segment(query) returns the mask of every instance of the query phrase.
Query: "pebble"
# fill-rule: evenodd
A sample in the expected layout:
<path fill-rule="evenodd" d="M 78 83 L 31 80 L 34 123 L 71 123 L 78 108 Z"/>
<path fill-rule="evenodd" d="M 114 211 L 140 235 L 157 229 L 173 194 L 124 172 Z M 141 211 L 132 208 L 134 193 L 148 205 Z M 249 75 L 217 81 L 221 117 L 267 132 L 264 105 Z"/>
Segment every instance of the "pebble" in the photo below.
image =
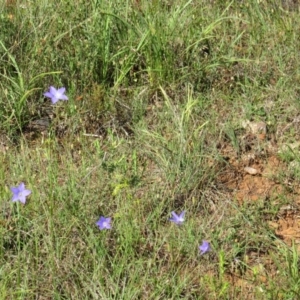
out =
<path fill-rule="evenodd" d="M 246 167 L 245 166 L 244 171 L 251 175 L 255 175 L 258 174 L 258 170 L 254 168 L 250 167 Z"/>

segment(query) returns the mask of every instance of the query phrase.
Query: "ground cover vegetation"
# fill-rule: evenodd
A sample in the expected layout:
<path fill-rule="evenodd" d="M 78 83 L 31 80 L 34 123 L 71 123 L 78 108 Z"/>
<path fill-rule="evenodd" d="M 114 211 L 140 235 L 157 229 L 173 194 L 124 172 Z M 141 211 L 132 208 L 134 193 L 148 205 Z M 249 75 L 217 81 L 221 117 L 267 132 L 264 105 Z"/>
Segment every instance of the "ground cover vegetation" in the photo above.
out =
<path fill-rule="evenodd" d="M 300 143 L 299 117 L 300 91 L 300 13 L 298 1 L 265 0 L 235 1 L 132 0 L 50 1 L 9 0 L 0 2 L 0 287 L 0 299 L 300 299 L 299 267 Z"/>

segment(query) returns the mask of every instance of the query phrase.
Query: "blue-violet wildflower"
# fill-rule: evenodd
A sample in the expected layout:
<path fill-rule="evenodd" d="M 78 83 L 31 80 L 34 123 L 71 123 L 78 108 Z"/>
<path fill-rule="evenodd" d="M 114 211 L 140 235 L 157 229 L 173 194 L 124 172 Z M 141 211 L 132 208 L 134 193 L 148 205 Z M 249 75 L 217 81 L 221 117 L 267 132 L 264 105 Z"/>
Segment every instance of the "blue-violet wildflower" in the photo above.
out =
<path fill-rule="evenodd" d="M 205 254 L 206 252 L 210 251 L 211 248 L 209 242 L 204 240 L 202 241 L 202 245 L 199 246 L 200 254 L 201 255 Z"/>
<path fill-rule="evenodd" d="M 185 211 L 181 212 L 178 216 L 173 210 L 171 213 L 172 214 L 172 218 L 168 219 L 172 222 L 176 223 L 177 225 L 181 225 L 184 221 L 184 219 Z"/>
<path fill-rule="evenodd" d="M 12 193 L 13 193 L 13 196 L 11 200 L 12 201 L 14 202 L 19 201 L 24 204 L 26 203 L 26 197 L 31 194 L 31 191 L 26 189 L 25 190 L 25 185 L 22 181 L 19 186 L 10 188 Z"/>
<path fill-rule="evenodd" d="M 102 216 L 101 216 L 99 220 L 96 223 L 96 224 L 99 228 L 101 230 L 107 229 L 111 229 L 111 218 L 107 217 L 109 218 L 106 218 Z"/>
<path fill-rule="evenodd" d="M 68 98 L 65 94 L 66 89 L 64 88 L 66 87 L 62 87 L 58 89 L 54 88 L 56 87 L 50 86 L 49 91 L 44 93 L 44 96 L 50 98 L 52 103 L 53 104 L 54 104 L 60 100 L 68 100 Z"/>

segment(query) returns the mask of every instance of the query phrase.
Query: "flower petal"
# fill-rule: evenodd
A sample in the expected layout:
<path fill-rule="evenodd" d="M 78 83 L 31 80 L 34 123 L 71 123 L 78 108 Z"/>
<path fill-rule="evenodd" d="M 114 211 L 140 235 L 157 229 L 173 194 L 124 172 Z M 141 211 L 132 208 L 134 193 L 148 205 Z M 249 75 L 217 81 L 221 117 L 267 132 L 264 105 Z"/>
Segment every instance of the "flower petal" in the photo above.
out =
<path fill-rule="evenodd" d="M 68 100 L 68 97 L 65 95 L 61 95 L 60 98 L 62 100 Z"/>
<path fill-rule="evenodd" d="M 19 188 L 17 187 L 11 187 L 10 189 L 13 194 L 18 194 L 19 192 Z"/>
<path fill-rule="evenodd" d="M 185 213 L 185 211 L 184 211 L 180 213 L 179 217 L 180 219 L 184 219 Z"/>
<path fill-rule="evenodd" d="M 177 219 L 178 217 L 178 216 L 173 210 L 171 213 L 174 219 Z"/>
<path fill-rule="evenodd" d="M 54 96 L 49 92 L 45 92 L 43 95 L 46 97 L 51 98 Z"/>
<path fill-rule="evenodd" d="M 61 94 L 61 95 L 65 93 L 66 90 L 65 87 L 62 87 L 58 89 L 57 92 L 57 93 Z"/>
<path fill-rule="evenodd" d="M 18 187 L 19 191 L 21 191 L 25 190 L 25 185 L 22 181 Z"/>
<path fill-rule="evenodd" d="M 51 86 L 50 86 L 49 90 L 52 95 L 54 95 L 57 91 L 57 89 L 55 87 Z"/>
<path fill-rule="evenodd" d="M 19 200 L 19 196 L 16 194 L 14 194 L 11 199 L 12 202 L 15 202 Z"/>
<path fill-rule="evenodd" d="M 26 203 L 26 197 L 24 196 L 20 196 L 19 199 L 20 202 L 24 204 Z"/>
<path fill-rule="evenodd" d="M 31 191 L 29 190 L 25 190 L 22 192 L 22 196 L 26 197 L 31 194 Z"/>

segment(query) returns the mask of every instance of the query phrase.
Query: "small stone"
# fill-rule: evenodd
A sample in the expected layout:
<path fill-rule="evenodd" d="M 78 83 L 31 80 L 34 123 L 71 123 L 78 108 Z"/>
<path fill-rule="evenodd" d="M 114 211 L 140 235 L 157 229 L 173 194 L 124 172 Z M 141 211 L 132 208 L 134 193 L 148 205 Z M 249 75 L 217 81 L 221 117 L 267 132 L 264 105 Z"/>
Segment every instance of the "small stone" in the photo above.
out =
<path fill-rule="evenodd" d="M 258 170 L 254 168 L 250 167 L 246 167 L 245 166 L 244 171 L 251 175 L 255 175 L 258 174 Z"/>
<path fill-rule="evenodd" d="M 253 134 L 266 134 L 267 130 L 266 125 L 264 122 L 251 122 L 248 124 Z"/>
<path fill-rule="evenodd" d="M 248 120 L 243 120 L 241 124 L 244 129 L 249 128 L 252 133 L 256 135 L 261 134 L 262 134 L 266 135 L 267 131 L 267 127 L 265 122 L 260 121 L 256 122 L 251 122 Z"/>

